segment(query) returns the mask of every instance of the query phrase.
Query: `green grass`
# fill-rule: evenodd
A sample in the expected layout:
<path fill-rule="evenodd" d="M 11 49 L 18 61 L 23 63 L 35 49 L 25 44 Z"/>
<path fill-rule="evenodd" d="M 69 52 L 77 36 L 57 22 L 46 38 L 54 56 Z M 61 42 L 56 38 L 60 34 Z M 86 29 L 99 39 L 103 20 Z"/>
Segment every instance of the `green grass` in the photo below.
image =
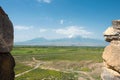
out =
<path fill-rule="evenodd" d="M 18 74 L 27 70 L 31 69 L 32 67 L 27 66 L 24 64 L 20 62 L 31 61 L 32 61 L 32 57 L 33 57 L 38 60 L 43 61 L 51 61 L 55 62 L 60 61 L 65 61 L 63 60 L 67 61 L 76 62 L 85 61 L 98 62 L 102 62 L 102 60 L 101 56 L 103 51 L 103 47 L 14 47 L 13 52 L 12 50 L 12 55 L 13 55 L 16 61 L 16 65 L 15 70 L 16 74 Z M 77 77 L 74 77 L 78 75 L 75 73 L 65 73 L 58 71 L 50 70 L 46 70 L 38 68 L 38 69 L 32 71 L 22 76 L 16 78 L 15 80 L 42 80 L 44 77 L 44 80 L 77 80 Z M 92 70 L 87 67 L 87 66 L 80 68 L 82 67 L 78 68 L 77 66 L 75 66 L 77 71 L 77 67 L 79 70 L 87 72 L 89 72 L 91 71 Z M 99 80 L 98 76 L 93 76 L 98 80 Z M 64 65 L 63 63 L 62 65 Z M 73 67 L 74 69 L 74 66 Z"/>
<path fill-rule="evenodd" d="M 88 72 L 92 71 L 87 67 L 82 67 L 80 70 L 81 71 Z"/>
<path fill-rule="evenodd" d="M 15 70 L 15 74 L 18 74 L 26 71 L 30 69 L 31 69 L 33 68 L 20 63 L 16 63 Z"/>
<path fill-rule="evenodd" d="M 29 74 L 26 74 L 20 77 L 17 77 L 16 80 L 43 80 L 41 79 L 46 80 L 77 80 L 74 76 L 73 74 L 64 73 L 50 70 L 37 69 L 33 71 L 28 73 Z"/>
<path fill-rule="evenodd" d="M 31 60 L 32 58 L 33 57 L 34 57 L 39 60 L 49 61 L 58 60 L 65 60 L 76 61 L 87 60 L 91 60 L 97 62 L 102 62 L 102 58 L 101 57 L 103 49 L 104 48 L 94 47 L 15 47 L 12 52 L 12 53 L 16 58 L 17 56 L 17 59 L 25 61 L 23 60 Z"/>
<path fill-rule="evenodd" d="M 73 73 L 75 74 L 71 73 L 65 73 L 57 71 L 51 70 L 46 70 L 38 68 L 39 69 L 36 69 L 30 72 L 19 77 L 15 78 L 15 80 L 43 80 L 41 79 L 46 80 L 77 80 L 77 77 L 74 76 L 78 74 Z M 32 69 L 30 67 L 20 64 L 18 64 L 15 69 L 16 72 L 19 73 L 23 72 L 29 69 Z"/>

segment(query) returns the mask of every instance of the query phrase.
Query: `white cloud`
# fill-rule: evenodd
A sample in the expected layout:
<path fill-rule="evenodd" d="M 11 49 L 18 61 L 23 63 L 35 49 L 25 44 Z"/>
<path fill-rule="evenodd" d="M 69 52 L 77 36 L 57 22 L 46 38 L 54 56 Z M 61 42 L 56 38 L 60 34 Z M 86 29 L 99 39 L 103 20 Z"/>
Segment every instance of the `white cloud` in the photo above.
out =
<path fill-rule="evenodd" d="M 46 32 L 48 30 L 46 29 L 40 29 L 41 34 L 42 32 Z"/>
<path fill-rule="evenodd" d="M 15 34 L 14 32 L 15 36 L 15 42 L 17 42 L 29 40 L 35 38 L 42 37 L 48 39 L 54 39 L 67 38 L 71 38 L 79 36 L 86 38 L 84 37 L 89 38 L 94 38 L 93 33 L 87 30 L 82 27 L 74 26 L 70 26 L 63 28 L 55 28 L 57 29 L 51 28 L 43 28 L 32 26 L 24 26 L 16 25 L 18 26 L 14 26 L 14 28 Z"/>
<path fill-rule="evenodd" d="M 60 34 L 65 35 L 69 38 L 74 38 L 72 37 L 80 36 L 85 38 L 90 37 L 92 36 L 92 32 L 90 32 L 86 30 L 82 27 L 72 26 L 67 27 L 62 29 L 57 29 L 55 30 L 57 34 Z"/>
<path fill-rule="evenodd" d="M 39 2 L 50 3 L 51 3 L 52 0 L 36 0 Z"/>
<path fill-rule="evenodd" d="M 18 25 L 14 26 L 14 29 L 17 30 L 28 30 L 32 28 L 32 26 L 23 26 Z"/>
<path fill-rule="evenodd" d="M 60 24 L 63 24 L 64 22 L 64 20 L 60 20 Z"/>

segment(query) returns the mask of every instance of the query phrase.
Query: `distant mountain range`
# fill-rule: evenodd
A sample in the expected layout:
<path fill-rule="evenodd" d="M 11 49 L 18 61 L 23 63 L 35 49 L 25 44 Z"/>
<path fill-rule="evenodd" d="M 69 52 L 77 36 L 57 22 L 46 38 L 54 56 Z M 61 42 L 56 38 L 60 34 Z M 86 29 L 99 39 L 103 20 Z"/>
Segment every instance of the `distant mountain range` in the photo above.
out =
<path fill-rule="evenodd" d="M 56 39 L 50 40 L 43 38 L 37 38 L 30 40 L 22 42 L 16 42 L 15 45 L 31 45 L 36 46 L 34 45 L 39 46 L 106 46 L 108 43 L 103 40 L 101 40 L 86 38 L 77 37 L 75 38 L 70 38 Z"/>

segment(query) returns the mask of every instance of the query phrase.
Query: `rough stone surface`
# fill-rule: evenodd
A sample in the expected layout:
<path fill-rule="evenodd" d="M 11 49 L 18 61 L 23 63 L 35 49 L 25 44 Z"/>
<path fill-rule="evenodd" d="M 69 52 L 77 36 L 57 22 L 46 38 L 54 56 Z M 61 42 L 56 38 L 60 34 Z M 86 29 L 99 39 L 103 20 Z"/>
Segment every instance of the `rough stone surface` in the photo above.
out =
<path fill-rule="evenodd" d="M 108 27 L 108 29 L 104 32 L 104 36 L 110 35 L 111 36 L 117 35 L 116 29 L 115 29 L 112 27 Z"/>
<path fill-rule="evenodd" d="M 13 41 L 13 26 L 11 22 L 8 17 L 8 15 L 4 12 L 2 8 L 0 6 L 0 80 L 14 80 L 15 76 L 14 70 L 15 64 L 15 63 L 14 59 L 10 53 L 11 49 L 12 51 Z"/>
<path fill-rule="evenodd" d="M 14 80 L 15 75 L 14 71 L 15 63 L 14 59 L 10 53 L 8 52 L 4 53 L 0 53 L 0 80 Z"/>
<path fill-rule="evenodd" d="M 119 35 L 119 31 L 118 30 L 113 28 L 114 27 L 109 27 L 104 33 L 105 40 L 108 42 L 112 41 L 114 39 L 118 39 L 119 38 L 118 35 Z"/>
<path fill-rule="evenodd" d="M 113 70 L 106 68 L 105 69 L 104 67 L 103 72 L 101 75 L 102 80 L 120 80 L 120 76 L 116 74 L 119 74 L 117 73 Z"/>
<path fill-rule="evenodd" d="M 116 21 L 112 21 L 112 27 L 109 27 L 104 33 L 105 40 L 108 42 L 110 42 L 110 43 L 104 50 L 102 57 L 104 61 L 104 65 L 105 69 L 104 67 L 103 72 L 101 75 L 102 80 L 120 80 L 120 20 L 114 20 Z"/>
<path fill-rule="evenodd" d="M 109 44 L 111 45 L 108 45 L 105 49 L 103 53 L 103 56 L 102 56 L 104 60 L 108 66 L 108 67 L 112 68 L 117 71 L 120 72 L 120 41 L 113 41 Z"/>
<path fill-rule="evenodd" d="M 12 50 L 13 44 L 13 26 L 10 20 L 9 19 L 8 15 L 4 12 L 2 8 L 0 6 L 0 52 L 10 52 Z"/>
<path fill-rule="evenodd" d="M 115 28 L 120 29 L 120 20 L 116 20 L 112 21 L 113 28 Z"/>

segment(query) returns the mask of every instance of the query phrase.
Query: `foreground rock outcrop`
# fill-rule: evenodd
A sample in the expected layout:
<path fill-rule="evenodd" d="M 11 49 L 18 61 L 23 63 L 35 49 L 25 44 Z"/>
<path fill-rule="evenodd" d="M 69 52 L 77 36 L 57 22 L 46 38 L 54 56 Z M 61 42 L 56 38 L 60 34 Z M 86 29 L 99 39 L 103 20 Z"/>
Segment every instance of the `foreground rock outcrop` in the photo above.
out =
<path fill-rule="evenodd" d="M 10 52 L 12 50 L 13 42 L 13 26 L 11 22 L 8 17 L 8 15 L 4 12 L 2 8 L 0 6 L 0 52 Z"/>
<path fill-rule="evenodd" d="M 15 77 L 14 70 L 15 63 L 14 59 L 10 53 L 11 49 L 12 51 L 13 43 L 13 26 L 8 16 L 0 6 L 0 80 L 14 80 L 14 75 Z"/>
<path fill-rule="evenodd" d="M 120 20 L 116 20 L 112 21 L 112 26 L 107 29 L 104 33 L 105 39 L 108 43 L 109 42 L 111 43 L 105 48 L 102 56 L 103 58 L 105 67 L 103 68 L 103 72 L 101 76 L 102 78 L 102 80 L 120 80 Z"/>

